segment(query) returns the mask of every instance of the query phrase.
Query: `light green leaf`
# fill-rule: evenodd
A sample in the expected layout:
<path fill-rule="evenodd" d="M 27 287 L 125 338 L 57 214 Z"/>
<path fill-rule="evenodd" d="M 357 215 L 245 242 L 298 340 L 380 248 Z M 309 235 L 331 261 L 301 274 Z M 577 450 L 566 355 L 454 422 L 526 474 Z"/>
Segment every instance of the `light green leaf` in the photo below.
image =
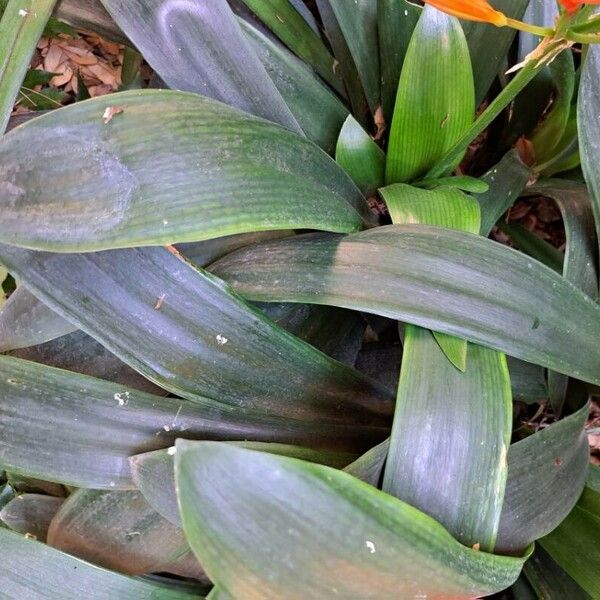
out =
<path fill-rule="evenodd" d="M 27 539 L 19 534 L 0 528 L 0 545 L 3 551 L 2 569 L 0 569 L 0 588 L 4 597 L 8 600 L 19 600 L 25 598 L 29 600 L 79 600 L 83 590 L 94 590 L 94 600 L 113 600 L 117 598 L 134 598 L 138 600 L 176 600 L 199 599 L 198 594 L 146 581 L 135 579 L 100 568 L 56 550 L 39 542 Z"/>
<path fill-rule="evenodd" d="M 445 595 L 461 598 L 490 594 L 505 588 L 517 578 L 524 559 L 491 555 L 464 547 L 451 537 L 447 531 L 432 519 L 414 508 L 340 471 L 296 460 L 215 443 L 190 444 L 178 440 L 175 457 L 177 492 L 185 531 L 192 548 L 215 583 L 235 598 L 249 598 L 259 590 L 263 599 L 300 598 L 308 600 L 334 597 L 370 599 Z"/>
<path fill-rule="evenodd" d="M 472 72 L 468 49 L 459 21 L 430 6 L 426 6 L 414 31 L 402 69 L 390 133 L 386 169 L 387 184 L 413 180 L 423 176 L 454 144 L 472 122 L 475 110 Z"/>
<path fill-rule="evenodd" d="M 509 355 L 599 384 L 600 350 L 596 340 L 600 339 L 600 306 L 555 272 L 514 250 L 478 236 L 440 228 L 411 225 L 390 225 L 347 236 L 312 234 L 240 250 L 216 262 L 211 269 L 247 298 L 261 301 L 308 302 L 345 307 L 381 315 L 460 337 L 504 352 Z"/>
<path fill-rule="evenodd" d="M 421 188 L 427 188 L 448 187 L 457 189 L 475 194 L 480 194 L 488 192 L 491 186 L 484 180 L 468 176 L 453 176 L 451 177 L 443 177 L 436 179 L 425 179 L 412 183 L 413 186 Z"/>
<path fill-rule="evenodd" d="M 0 143 L 1 178 L 0 189 L 4 191 L 0 225 L 0 241 L 34 249 L 75 252 L 200 240 L 251 231 L 297 228 L 330 229 L 337 232 L 361 229 L 363 219 L 369 219 L 369 209 L 358 189 L 330 157 L 308 141 L 284 129 L 194 94 L 169 91 L 148 90 L 125 92 L 81 102 L 32 121 L 7 135 Z M 105 109 L 122 110 L 106 124 Z M 143 149 L 138 143 L 141 135 L 144 139 Z"/>
<path fill-rule="evenodd" d="M 424 190 L 405 184 L 395 184 L 379 190 L 388 207 L 392 220 L 396 224 L 424 224 L 460 230 L 478 234 L 480 227 L 480 208 L 476 201 L 471 197 L 456 189 L 443 187 L 432 190 Z M 467 341 L 439 332 L 434 332 L 435 337 L 446 356 L 455 367 L 462 371 L 466 369 Z"/>
<path fill-rule="evenodd" d="M 367 197 L 373 196 L 376 190 L 384 185 L 385 177 L 385 154 L 381 149 L 356 120 L 350 114 L 344 123 L 337 142 L 335 161 L 348 173 L 362 193 Z"/>

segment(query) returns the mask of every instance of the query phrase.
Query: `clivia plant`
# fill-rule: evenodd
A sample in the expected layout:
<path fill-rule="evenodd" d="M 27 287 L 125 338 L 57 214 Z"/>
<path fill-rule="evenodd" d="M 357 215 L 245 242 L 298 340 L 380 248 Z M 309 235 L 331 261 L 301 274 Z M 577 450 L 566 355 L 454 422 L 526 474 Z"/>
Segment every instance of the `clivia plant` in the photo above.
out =
<path fill-rule="evenodd" d="M 600 385 L 600 308 L 598 304 L 598 227 L 600 223 L 600 63 L 598 2 L 527 0 L 407 2 L 400 0 L 116 0 L 4 0 L 0 30 L 0 125 L 5 130 L 35 47 L 50 17 L 135 47 L 156 73 L 153 85 L 74 103 L 31 119 L 0 138 L 0 259 L 6 287 L 15 286 L 0 315 L 0 598 L 82 598 L 338 599 L 600 598 L 600 473 L 590 464 L 586 427 L 590 404 Z M 507 217 L 516 202 L 533 206 L 542 198 L 556 203 L 564 224 L 565 248 L 558 249 Z"/>

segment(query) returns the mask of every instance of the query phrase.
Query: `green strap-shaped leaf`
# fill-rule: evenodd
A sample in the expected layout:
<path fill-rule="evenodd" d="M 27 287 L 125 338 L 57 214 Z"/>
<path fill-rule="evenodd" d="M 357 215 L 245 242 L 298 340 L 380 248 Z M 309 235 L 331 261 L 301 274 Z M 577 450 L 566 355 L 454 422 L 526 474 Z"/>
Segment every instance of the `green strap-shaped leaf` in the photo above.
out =
<path fill-rule="evenodd" d="M 467 44 L 459 21 L 430 6 L 426 6 L 414 31 L 402 69 L 390 133 L 386 169 L 386 179 L 388 184 L 413 180 L 423 176 L 453 145 L 472 122 L 475 108 L 474 104 L 473 77 Z"/>
<path fill-rule="evenodd" d="M 165 518 L 178 527 L 182 525 L 176 495 L 174 475 L 174 448 L 170 448 L 131 456 L 129 460 L 134 483 L 144 496 L 148 503 Z M 306 448 L 292 445 L 263 443 L 259 442 L 232 442 L 237 446 L 253 450 L 260 451 L 282 456 L 286 456 L 338 468 L 346 467 L 357 455 L 348 453 Z"/>
<path fill-rule="evenodd" d="M 434 520 L 412 507 L 340 471 L 296 460 L 215 443 L 188 444 L 178 440 L 175 457 L 177 490 L 184 528 L 190 544 L 212 580 L 235 598 L 248 598 L 258 589 L 264 599 L 296 598 L 317 599 L 336 597 L 374 599 L 390 597 L 412 598 L 447 595 L 459 599 L 488 594 L 504 589 L 517 578 L 524 559 L 490 555 L 461 546 Z"/>
<path fill-rule="evenodd" d="M 421 13 L 421 7 L 404 0 L 378 0 L 378 25 L 381 78 L 381 93 L 384 116 L 388 123 L 391 123 L 400 76 L 405 57 L 412 34 Z"/>
<path fill-rule="evenodd" d="M 285 421 L 271 417 L 260 418 L 239 410 L 235 413 L 223 412 L 217 404 L 203 408 L 187 401 L 150 395 L 123 386 L 9 357 L 1 356 L 0 361 L 0 467 L 25 475 L 78 487 L 115 490 L 134 488 L 127 459 L 132 455 L 171 446 L 176 437 L 208 439 L 254 439 L 329 448 L 365 449 L 378 440 L 369 429 L 356 426 L 348 428 L 302 421 Z"/>
<path fill-rule="evenodd" d="M 474 196 L 481 206 L 481 223 L 480 234 L 487 238 L 493 227 L 498 220 L 515 202 L 525 187 L 532 174 L 532 170 L 522 162 L 517 150 L 511 150 L 491 169 L 480 179 L 489 185 L 489 191 Z"/>
<path fill-rule="evenodd" d="M 364 195 L 368 198 L 375 193 L 377 189 L 383 186 L 385 181 L 385 154 L 381 149 L 356 120 L 350 114 L 345 121 L 338 138 L 335 155 L 336 161 L 350 176 Z"/>
<path fill-rule="evenodd" d="M 240 24 L 250 44 L 307 137 L 330 154 L 334 153 L 336 141 L 343 122 L 349 111 L 331 90 L 324 84 L 307 65 L 282 46 L 272 41 L 251 25 L 243 21 Z"/>
<path fill-rule="evenodd" d="M 70 495 L 53 519 L 48 532 L 48 544 L 64 552 L 103 567 L 130 575 L 139 575 L 152 572 L 168 572 L 168 565 L 179 559 L 190 551 L 182 530 L 165 519 L 152 508 L 139 491 L 128 491 L 86 490 L 80 489 Z M 202 577 L 202 569 L 197 565 L 196 574 Z"/>
<path fill-rule="evenodd" d="M 483 179 L 479 179 L 469 176 L 450 176 L 448 177 L 442 177 L 434 179 L 425 179 L 412 183 L 413 186 L 421 188 L 434 189 L 438 187 L 449 187 L 475 194 L 482 194 L 490 191 L 490 185 Z"/>
<path fill-rule="evenodd" d="M 591 202 L 587 189 L 584 185 L 575 184 L 569 181 L 553 180 L 548 180 L 531 189 L 531 193 L 539 193 L 551 198 L 557 203 L 562 215 L 566 236 L 566 247 L 562 275 L 591 297 L 596 299 L 598 292 L 598 275 L 596 263 L 596 254 L 598 245 Z M 566 395 L 568 380 L 566 376 L 551 371 L 548 375 L 548 380 L 551 405 L 556 414 L 560 414 Z"/>
<path fill-rule="evenodd" d="M 23 598 L 30 600 L 46 600 L 50 598 L 58 600 L 77 600 L 81 598 L 82 590 L 93 590 L 94 598 L 100 600 L 113 600 L 117 598 L 133 598 L 141 600 L 176 600 L 199 599 L 195 592 L 187 592 L 180 588 L 172 588 L 152 582 L 135 579 L 103 569 L 54 549 L 39 542 L 27 539 L 19 534 L 0 528 L 0 546 L 3 552 L 2 569 L 0 569 L 0 587 L 3 597 L 9 600 L 17 600 Z"/>
<path fill-rule="evenodd" d="M 509 375 L 504 354 L 473 344 L 468 345 L 468 364 L 465 374 L 451 366 L 428 330 L 408 325 L 405 331 L 403 357 L 391 443 L 384 474 L 383 489 L 434 518 L 448 529 L 453 536 L 467 546 L 478 544 L 484 551 L 493 552 L 500 518 L 507 474 L 506 456 L 510 442 L 512 406 Z"/>
<path fill-rule="evenodd" d="M 124 363 L 93 338 L 81 331 L 77 331 L 71 334 L 59 337 L 47 343 L 9 352 L 10 356 L 69 371 L 102 379 L 130 388 L 162 396 L 166 396 L 168 392 L 158 386 Z"/>
<path fill-rule="evenodd" d="M 369 107 L 358 69 L 353 59 L 349 44 L 342 31 L 331 4 L 330 0 L 315 0 L 323 27 L 324 33 L 335 55 L 335 61 L 333 66 L 334 72 L 339 73 L 344 83 L 347 97 L 352 108 L 352 113 L 362 125 L 366 126 Z"/>
<path fill-rule="evenodd" d="M 385 426 L 392 409 L 390 393 L 381 386 L 350 368 L 337 362 L 278 327 L 247 304 L 219 279 L 190 265 L 163 248 L 145 248 L 83 254 L 55 254 L 36 252 L 1 245 L 0 256 L 43 301 L 99 341 L 115 355 L 164 389 L 212 409 L 216 402 L 226 413 L 236 407 L 244 412 L 303 420 Z"/>
<path fill-rule="evenodd" d="M 40 541 L 45 543 L 50 522 L 64 501 L 64 498 L 50 496 L 39 494 L 27 493 L 16 497 L 5 505 L 0 512 L 0 521 L 12 530 L 24 535 L 28 534 L 33 536 Z"/>
<path fill-rule="evenodd" d="M 525 253 L 558 273 L 563 273 L 564 257 L 563 253 L 537 235 L 518 223 L 511 223 L 499 222 L 498 227 L 505 233 L 509 235 L 515 246 Z"/>
<path fill-rule="evenodd" d="M 346 307 L 385 316 L 464 338 L 527 361 L 545 366 L 583 380 L 599 383 L 600 353 L 597 342 L 600 337 L 600 308 L 587 296 L 555 272 L 514 250 L 478 236 L 440 228 L 411 225 L 390 225 L 347 236 L 314 234 L 240 250 L 214 264 L 211 269 L 246 297 L 253 300 L 308 302 Z"/>
<path fill-rule="evenodd" d="M 597 168 L 597 161 L 600 151 L 600 132 L 597 125 L 600 112 L 600 98 L 597 92 L 600 79 L 600 47 L 590 45 L 581 77 L 578 100 L 578 121 L 579 143 L 581 158 L 581 164 L 591 196 L 597 233 L 600 229 L 600 173 Z"/>
<path fill-rule="evenodd" d="M 404 184 L 395 184 L 379 190 L 386 203 L 394 224 L 424 224 L 460 230 L 478 234 L 480 227 L 480 208 L 476 201 L 471 197 L 453 188 L 442 187 L 432 190 L 424 190 Z M 465 340 L 439 332 L 434 332 L 435 337 L 444 353 L 456 368 L 465 371 L 466 367 L 467 344 Z"/>
<path fill-rule="evenodd" d="M 542 547 L 563 570 L 584 590 L 594 599 L 600 597 L 600 549 L 597 542 L 600 537 L 600 494 L 587 486 L 580 500 L 567 517 L 557 528 L 539 542 Z"/>
<path fill-rule="evenodd" d="M 102 0 L 103 5 L 168 86 L 174 89 L 199 93 L 283 125 L 294 131 L 302 132 L 298 124 L 275 86 L 243 35 L 236 18 L 225 0 L 215 0 L 196 2 L 192 0 L 131 0 L 126 3 L 115 0 Z"/>
<path fill-rule="evenodd" d="M 242 0 L 293 52 L 314 68 L 320 76 L 343 96 L 344 90 L 340 77 L 336 74 L 334 57 L 330 54 L 323 42 L 288 0 Z"/>
<path fill-rule="evenodd" d="M 377 24 L 378 14 L 378 0 L 355 0 L 351 2 L 344 0 L 328 0 L 350 52 L 357 69 L 371 112 L 374 114 L 380 103 L 380 74 Z"/>
<path fill-rule="evenodd" d="M 54 7 L 56 0 L 22 0 L 18 2 L 9 2 L 0 20 L 0 136 L 4 132 L 34 51 Z"/>
<path fill-rule="evenodd" d="M 553 530 L 567 515 L 575 504 L 584 486 L 589 458 L 589 449 L 584 427 L 588 412 L 587 406 L 576 413 L 512 445 L 508 454 L 508 478 L 496 549 L 499 553 L 512 553 L 519 552 L 533 541 Z"/>
<path fill-rule="evenodd" d="M 75 331 L 76 327 L 53 311 L 23 286 L 21 285 L 12 294 L 0 311 L 0 352 L 37 345 Z"/>
<path fill-rule="evenodd" d="M 367 203 L 350 179 L 334 161 L 312 143 L 280 127 L 195 94 L 154 90 L 126 92 L 79 103 L 41 117 L 8 134 L 0 143 L 0 241 L 31 248 L 68 252 L 195 241 L 250 231 L 304 228 L 350 231 L 362 228 L 362 217 L 369 219 Z M 143 147 L 138 144 L 141 135 L 144 139 Z M 114 114 L 108 123 L 111 106 Z M 56 144 L 57 135 L 64 143 Z"/>
<path fill-rule="evenodd" d="M 535 591 L 534 600 L 563 600 L 567 599 L 572 600 L 592 600 L 590 596 L 580 587 L 575 582 L 566 572 L 561 569 L 558 565 L 538 543 L 535 551 L 529 560 L 524 564 L 524 572 L 530 584 Z"/>

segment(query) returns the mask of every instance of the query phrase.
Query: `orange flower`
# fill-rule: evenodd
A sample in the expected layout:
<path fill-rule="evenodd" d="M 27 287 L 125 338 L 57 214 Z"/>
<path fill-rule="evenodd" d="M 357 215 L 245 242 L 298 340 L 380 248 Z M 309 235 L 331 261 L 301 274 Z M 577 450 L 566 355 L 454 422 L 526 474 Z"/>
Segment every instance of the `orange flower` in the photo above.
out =
<path fill-rule="evenodd" d="M 569 14 L 576 12 L 583 4 L 600 4 L 600 0 L 559 0 Z"/>
<path fill-rule="evenodd" d="M 507 25 L 507 17 L 501 12 L 496 10 L 485 0 L 424 0 L 426 4 L 429 4 L 446 13 L 457 17 L 461 19 L 490 23 L 500 27 Z M 567 0 L 572 3 L 575 0 Z"/>

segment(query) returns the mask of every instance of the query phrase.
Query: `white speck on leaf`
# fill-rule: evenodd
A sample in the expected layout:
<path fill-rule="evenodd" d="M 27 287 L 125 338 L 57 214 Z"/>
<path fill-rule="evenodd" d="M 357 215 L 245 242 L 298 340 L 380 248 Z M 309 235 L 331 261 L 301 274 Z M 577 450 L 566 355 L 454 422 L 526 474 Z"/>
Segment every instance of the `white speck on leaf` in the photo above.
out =
<path fill-rule="evenodd" d="M 103 114 L 102 119 L 104 124 L 108 124 L 114 117 L 124 111 L 124 107 L 120 106 L 107 106 Z"/>
<path fill-rule="evenodd" d="M 29 11 L 26 9 L 20 9 L 18 13 L 20 17 L 25 17 L 29 15 Z"/>
<path fill-rule="evenodd" d="M 173 447 L 169 447 L 167 451 L 168 455 L 172 455 L 171 456 L 175 455 L 177 450 L 175 446 L 171 446 Z"/>
<path fill-rule="evenodd" d="M 216 337 L 217 342 L 219 345 L 223 345 L 227 344 L 229 340 L 224 336 L 222 334 L 218 334 Z"/>
<path fill-rule="evenodd" d="M 127 405 L 129 401 L 130 393 L 127 391 L 120 393 L 115 393 L 114 395 L 114 399 L 118 402 L 119 406 L 125 406 Z"/>
<path fill-rule="evenodd" d="M 371 554 L 374 554 L 376 552 L 376 548 L 374 543 L 372 541 L 368 540 L 365 543 L 366 546 L 369 550 Z"/>

